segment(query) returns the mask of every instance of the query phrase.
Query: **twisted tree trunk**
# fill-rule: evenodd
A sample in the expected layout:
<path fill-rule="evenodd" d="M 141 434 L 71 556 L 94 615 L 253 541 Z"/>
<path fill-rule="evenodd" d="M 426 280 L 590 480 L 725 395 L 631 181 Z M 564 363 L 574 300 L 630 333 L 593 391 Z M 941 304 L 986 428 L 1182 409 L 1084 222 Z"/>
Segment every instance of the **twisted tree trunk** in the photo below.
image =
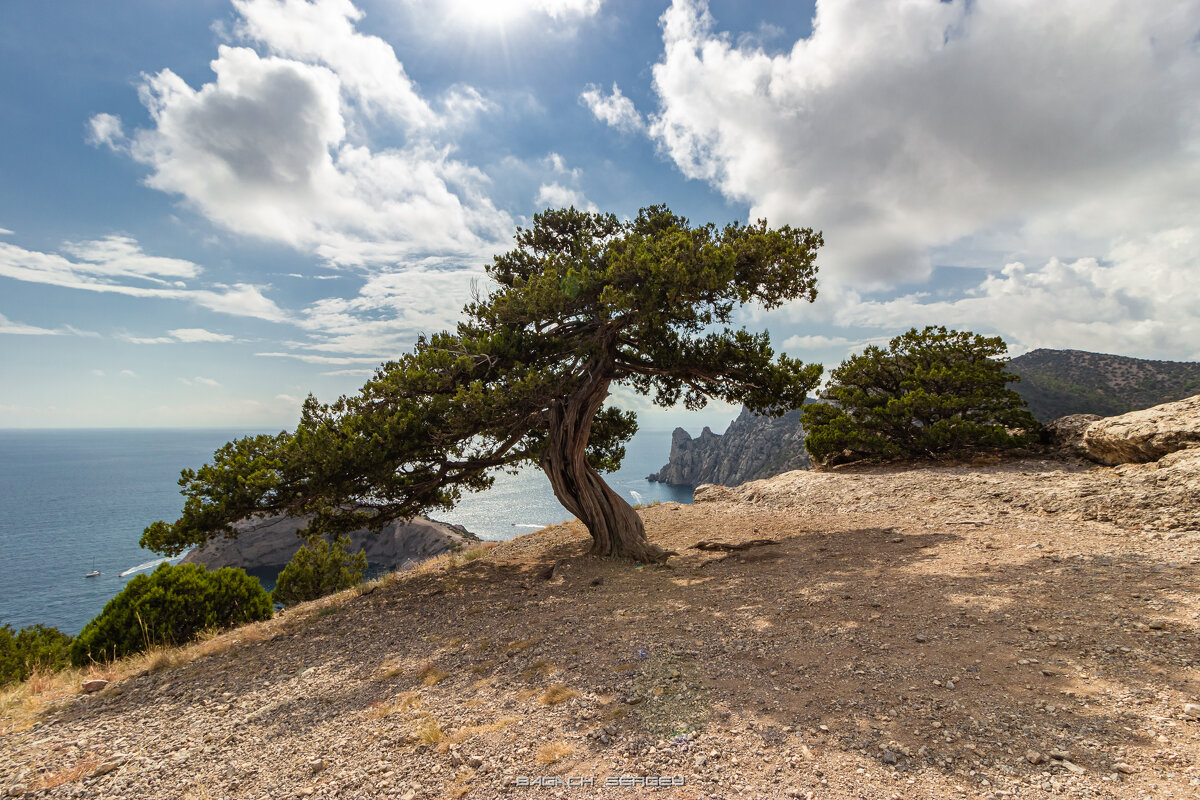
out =
<path fill-rule="evenodd" d="M 609 379 L 595 377 L 568 399 L 554 404 L 550 409 L 549 440 L 541 460 L 541 467 L 548 476 L 555 494 L 564 507 L 584 523 L 593 538 L 591 553 L 602 557 L 621 558 L 653 563 L 665 561 L 667 553 L 647 540 L 641 518 L 623 498 L 608 486 L 601 476 L 587 461 L 586 451 L 593 420 L 608 393 Z"/>

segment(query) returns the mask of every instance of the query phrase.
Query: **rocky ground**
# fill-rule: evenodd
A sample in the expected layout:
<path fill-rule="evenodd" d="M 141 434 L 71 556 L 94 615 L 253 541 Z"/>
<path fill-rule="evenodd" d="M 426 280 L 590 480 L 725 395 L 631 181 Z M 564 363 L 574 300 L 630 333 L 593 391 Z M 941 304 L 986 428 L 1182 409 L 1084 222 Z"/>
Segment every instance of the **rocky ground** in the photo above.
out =
<path fill-rule="evenodd" d="M 327 599 L 226 637 L 224 648 L 185 664 L 115 682 L 97 694 L 75 696 L 35 726 L 0 737 L 0 792 L 40 797 L 451 798 L 533 797 L 804 798 L 1200 797 L 1200 705 L 1200 655 L 1200 497 L 1186 457 L 1166 463 L 1108 468 L 1071 461 L 1021 461 L 903 470 L 790 474 L 732 489 L 703 488 L 695 505 L 661 504 L 642 511 L 651 539 L 681 554 L 661 569 L 587 558 L 585 533 L 577 523 L 562 524 L 495 547 L 475 559 L 402 577 L 365 594 Z M 776 542 L 733 553 L 696 550 L 697 541 L 745 542 L 757 538 Z M 682 784 L 653 789 L 604 785 L 623 779 Z"/>

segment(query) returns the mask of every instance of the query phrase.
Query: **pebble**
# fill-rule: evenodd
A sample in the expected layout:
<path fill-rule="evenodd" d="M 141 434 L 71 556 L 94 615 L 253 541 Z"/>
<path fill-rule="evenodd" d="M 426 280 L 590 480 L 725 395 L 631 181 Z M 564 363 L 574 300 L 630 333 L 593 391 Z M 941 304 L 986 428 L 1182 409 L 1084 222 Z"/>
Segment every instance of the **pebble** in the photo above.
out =
<path fill-rule="evenodd" d="M 1123 762 L 1117 762 L 1112 766 L 1113 771 L 1125 774 L 1132 774 L 1136 771 L 1135 768 L 1128 764 Z"/>
<path fill-rule="evenodd" d="M 1046 761 L 1046 757 L 1042 754 L 1034 750 L 1030 750 L 1025 753 L 1025 757 L 1028 762 L 1035 765 L 1043 763 Z"/>
<path fill-rule="evenodd" d="M 109 682 L 103 679 L 91 679 L 82 682 L 82 691 L 86 693 L 92 693 L 97 692 L 105 688 Z"/>
<path fill-rule="evenodd" d="M 1183 704 L 1183 713 L 1188 716 L 1194 718 L 1200 718 L 1200 704 L 1188 702 Z"/>

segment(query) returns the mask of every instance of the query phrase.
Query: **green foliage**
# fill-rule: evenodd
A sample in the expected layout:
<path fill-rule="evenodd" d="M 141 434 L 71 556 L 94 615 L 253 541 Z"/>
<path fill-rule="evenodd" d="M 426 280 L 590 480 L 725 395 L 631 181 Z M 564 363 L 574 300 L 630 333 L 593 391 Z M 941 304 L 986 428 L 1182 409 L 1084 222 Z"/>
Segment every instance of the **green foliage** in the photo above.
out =
<path fill-rule="evenodd" d="M 71 648 L 71 661 L 78 666 L 93 661 L 106 661 L 143 651 L 154 645 L 177 645 L 187 642 L 206 629 L 221 629 L 252 621 L 269 619 L 273 612 L 270 596 L 256 579 L 239 569 L 227 568 L 211 571 L 198 564 L 162 565 L 151 573 L 135 576 L 76 637 Z"/>
<path fill-rule="evenodd" d="M 40 625 L 25 626 L 16 632 L 6 623 L 0 626 L 0 686 L 27 679 L 34 671 L 56 671 L 68 665 L 71 637 L 52 627 Z"/>
<path fill-rule="evenodd" d="M 1039 421 L 1046 422 L 1068 414 L 1090 413 L 1105 416 L 1113 416 L 1200 394 L 1200 364 L 1143 359 L 1073 350 L 1055 350 L 1039 349 L 1012 359 L 1007 368 L 1022 379 L 1016 389 L 1026 401 L 1031 412 Z"/>
<path fill-rule="evenodd" d="M 919 332 L 915 328 L 891 340 L 886 351 L 874 346 L 848 359 L 832 372 L 823 399 L 831 402 L 806 405 L 803 411 L 806 447 L 815 461 L 826 464 L 865 458 L 898 458 L 962 453 L 971 448 L 1014 448 L 1036 442 L 1038 424 L 1025 408 L 1021 397 L 1005 385 L 1020 379 L 1006 371 L 1002 356 L 1008 350 L 1002 339 L 930 326 Z"/>
<path fill-rule="evenodd" d="M 487 489 L 498 471 L 534 463 L 545 469 L 560 500 L 583 520 L 599 543 L 598 525 L 641 526 L 636 516 L 596 473 L 616 469 L 637 426 L 634 414 L 604 404 L 611 386 L 621 385 L 664 406 L 703 407 L 711 396 L 775 416 L 800 405 L 819 380 L 822 369 L 773 352 L 767 334 L 731 328 L 735 308 L 750 301 L 766 308 L 816 296 L 815 254 L 823 239 L 810 229 L 768 228 L 766 223 L 695 226 L 661 206 L 643 209 L 634 220 L 564 208 L 536 215 L 532 229 L 517 229 L 514 249 L 495 257 L 487 272 L 497 288 L 467 305 L 457 330 L 419 337 L 413 351 L 381 366 L 358 394 L 323 405 L 310 395 L 294 433 L 246 438 L 227 444 L 202 469 L 181 473 L 185 507 L 177 522 L 156 522 L 143 533 L 143 545 L 170 555 L 232 531 L 232 523 L 256 513 L 310 515 L 309 532 L 335 535 L 366 527 L 376 531 L 396 519 L 454 506 L 463 493 Z"/>
<path fill-rule="evenodd" d="M 335 592 L 350 588 L 360 583 L 368 564 L 364 550 L 352 555 L 347 551 L 351 541 L 346 537 L 337 537 L 332 544 L 318 535 L 308 536 L 307 543 L 299 549 L 278 577 L 272 596 L 273 601 L 286 606 L 319 598 Z"/>

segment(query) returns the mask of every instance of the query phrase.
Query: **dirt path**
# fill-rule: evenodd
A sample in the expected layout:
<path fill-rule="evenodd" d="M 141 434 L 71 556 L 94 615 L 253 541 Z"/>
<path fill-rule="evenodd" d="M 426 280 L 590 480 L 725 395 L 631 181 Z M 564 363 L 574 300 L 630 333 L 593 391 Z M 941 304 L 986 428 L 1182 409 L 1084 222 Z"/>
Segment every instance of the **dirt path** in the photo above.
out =
<path fill-rule="evenodd" d="M 697 505 L 662 504 L 642 511 L 653 540 L 682 554 L 663 570 L 587 558 L 585 533 L 575 523 L 557 526 L 496 547 L 480 558 L 287 614 L 222 653 L 112 685 L 99 695 L 78 698 L 35 728 L 0 737 L 0 788 L 54 797 L 290 797 L 439 798 L 645 796 L 647 788 L 605 787 L 606 779 L 659 777 L 684 784 L 652 790 L 663 798 L 1200 797 L 1200 722 L 1184 713 L 1184 703 L 1200 703 L 1200 532 L 1174 523 L 1195 513 L 1185 492 L 1174 517 L 1164 505 L 1134 531 L 1100 519 L 1145 485 L 1145 471 L 1106 471 L 1046 461 L 985 467 L 855 474 L 795 474 L 734 489 L 701 491 Z M 737 542 L 771 538 L 778 543 L 727 554 L 692 549 L 700 540 Z M 539 575 L 563 558 L 551 581 Z"/>

